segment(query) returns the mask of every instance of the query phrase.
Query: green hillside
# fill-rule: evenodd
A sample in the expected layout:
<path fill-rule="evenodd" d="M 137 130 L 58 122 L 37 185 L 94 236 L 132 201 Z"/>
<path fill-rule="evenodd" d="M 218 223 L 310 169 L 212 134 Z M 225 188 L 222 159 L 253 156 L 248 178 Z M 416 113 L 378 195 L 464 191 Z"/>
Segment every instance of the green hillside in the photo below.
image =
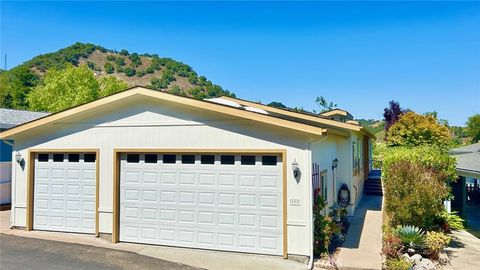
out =
<path fill-rule="evenodd" d="M 107 49 L 97 45 L 86 43 L 78 43 L 55 52 L 40 55 L 9 70 L 0 70 L 0 107 L 5 108 L 39 110 L 34 106 L 30 106 L 28 97 L 32 90 L 45 85 L 44 77 L 50 71 L 61 71 L 73 67 L 85 66 L 89 68 L 96 78 L 114 77 L 118 80 L 125 82 L 127 86 L 139 85 L 200 99 L 228 95 L 233 96 L 234 94 L 213 83 L 203 76 L 199 76 L 191 67 L 181 62 L 154 54 L 143 54 L 131 53 L 125 50 L 117 51 Z"/>

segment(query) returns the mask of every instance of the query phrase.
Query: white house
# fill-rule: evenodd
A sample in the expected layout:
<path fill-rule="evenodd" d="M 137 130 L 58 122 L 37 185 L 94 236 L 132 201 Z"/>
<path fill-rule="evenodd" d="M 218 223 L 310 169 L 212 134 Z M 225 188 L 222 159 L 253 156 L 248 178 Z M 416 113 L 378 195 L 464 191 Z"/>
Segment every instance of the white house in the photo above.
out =
<path fill-rule="evenodd" d="M 93 234 L 118 241 L 278 255 L 286 257 L 290 254 L 310 256 L 312 252 L 312 190 L 318 185 L 332 206 L 339 187 L 345 183 L 351 191 L 353 201 L 358 202 L 362 192 L 364 179 L 369 170 L 371 133 L 360 126 L 348 112 L 338 109 L 319 115 L 295 112 L 229 97 L 224 97 L 202 101 L 139 87 L 134 88 L 20 125 L 0 133 L 0 140 L 13 140 L 13 160 L 17 160 L 12 169 L 12 226 L 28 229 Z M 318 176 L 312 182 L 312 164 L 318 165 Z M 349 207 L 350 215 L 355 210 L 354 205 Z"/>

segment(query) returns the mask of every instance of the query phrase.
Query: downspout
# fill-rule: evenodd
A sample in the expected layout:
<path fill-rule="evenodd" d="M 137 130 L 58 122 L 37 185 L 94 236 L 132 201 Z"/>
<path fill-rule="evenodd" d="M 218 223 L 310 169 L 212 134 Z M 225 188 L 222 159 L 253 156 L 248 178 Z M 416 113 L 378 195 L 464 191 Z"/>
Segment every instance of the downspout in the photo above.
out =
<path fill-rule="evenodd" d="M 314 241 L 314 227 L 313 206 L 314 201 L 313 198 L 314 193 L 313 186 L 313 182 L 311 178 L 312 176 L 311 170 L 312 162 L 311 141 L 309 141 L 307 145 L 307 150 L 309 150 L 309 154 L 307 159 L 310 167 L 309 166 L 310 170 L 309 185 L 310 196 L 309 203 L 309 216 L 311 229 L 310 230 L 310 255 L 309 262 L 307 268 L 309 270 L 313 269 L 314 253 L 314 247 L 313 249 Z M 327 139 L 329 135 L 325 135 L 324 137 L 317 141 L 312 141 L 315 142 L 321 142 Z"/>
<path fill-rule="evenodd" d="M 15 178 L 16 180 L 16 174 L 17 166 L 16 162 L 13 158 L 13 150 L 14 144 L 11 142 L 7 140 L 2 140 L 4 143 L 12 147 L 12 151 L 11 156 L 12 161 L 11 161 L 14 168 L 13 169 L 11 181 L 11 210 L 10 221 L 11 225 L 10 228 L 14 227 L 15 223 L 15 207 L 16 203 L 14 203 L 16 198 L 15 197 L 16 185 L 16 181 L 15 180 L 15 185 L 13 179 Z"/>

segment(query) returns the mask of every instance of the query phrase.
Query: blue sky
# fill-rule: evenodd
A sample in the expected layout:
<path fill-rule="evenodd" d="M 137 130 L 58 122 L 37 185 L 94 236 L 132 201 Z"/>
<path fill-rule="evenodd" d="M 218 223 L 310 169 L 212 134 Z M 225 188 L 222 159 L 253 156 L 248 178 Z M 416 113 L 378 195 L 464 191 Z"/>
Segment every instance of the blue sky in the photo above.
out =
<path fill-rule="evenodd" d="M 480 2 L 304 2 L 300 3 L 280 2 L 111 2 L 7 2 L 1 1 L 1 57 L 8 53 L 8 69 L 39 54 L 54 51 L 78 41 L 94 43 L 107 48 L 142 53 L 157 53 L 189 64 L 200 74 L 227 89 L 235 92 L 238 97 L 262 102 L 279 101 L 289 106 L 315 110 L 315 96 L 323 96 L 349 111 L 358 118 L 380 118 L 389 100 L 398 100 L 402 106 L 421 113 L 436 110 L 440 117 L 456 125 L 463 125 L 469 116 L 480 112 Z"/>

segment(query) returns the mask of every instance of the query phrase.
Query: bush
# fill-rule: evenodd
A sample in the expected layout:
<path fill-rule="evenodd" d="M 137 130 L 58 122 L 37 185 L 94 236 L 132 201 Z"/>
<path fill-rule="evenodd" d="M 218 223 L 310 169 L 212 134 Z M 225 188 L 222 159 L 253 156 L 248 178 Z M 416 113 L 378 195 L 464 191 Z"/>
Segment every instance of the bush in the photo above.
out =
<path fill-rule="evenodd" d="M 145 69 L 146 73 L 151 74 L 153 74 L 155 71 L 155 69 L 151 66 Z"/>
<path fill-rule="evenodd" d="M 178 85 L 174 85 L 168 92 L 173 94 L 182 96 L 186 96 L 186 94 Z"/>
<path fill-rule="evenodd" d="M 115 70 L 112 64 L 107 62 L 104 66 L 104 68 L 107 74 L 112 74 Z"/>
<path fill-rule="evenodd" d="M 125 59 L 121 57 L 117 57 L 115 60 L 116 65 L 119 66 L 124 66 L 125 64 Z"/>
<path fill-rule="evenodd" d="M 393 233 L 387 233 L 384 235 L 382 253 L 383 254 L 388 258 L 397 258 L 401 255 L 404 250 L 401 239 Z"/>
<path fill-rule="evenodd" d="M 451 143 L 452 139 L 448 128 L 444 125 L 440 124 L 435 114 L 420 115 L 413 112 L 408 112 L 401 115 L 399 120 L 389 128 L 386 134 L 386 138 L 388 146 L 408 146 L 431 145 L 436 145 L 442 147 L 448 147 Z"/>
<path fill-rule="evenodd" d="M 409 270 L 413 266 L 411 262 L 405 260 L 400 258 L 397 258 L 393 259 L 387 259 L 386 262 L 386 269 L 389 270 Z"/>
<path fill-rule="evenodd" d="M 415 249 L 417 250 L 423 248 L 424 244 L 424 232 L 420 229 L 414 226 L 400 226 L 395 229 L 394 233 L 401 241 L 405 247 Z"/>
<path fill-rule="evenodd" d="M 464 219 L 462 219 L 459 215 L 458 217 L 458 212 L 454 211 L 452 212 L 448 212 L 444 210 L 440 217 L 441 223 L 442 221 L 443 228 L 445 231 L 456 230 L 463 230 L 464 228 Z"/>
<path fill-rule="evenodd" d="M 385 192 L 385 209 L 390 221 L 393 226 L 408 224 L 425 229 L 438 228 L 438 218 L 443 212 L 443 202 L 449 195 L 449 187 L 446 185 L 446 181 L 455 179 L 455 162 L 446 152 L 434 147 L 418 147 L 414 148 L 392 148 L 384 155 L 382 176 Z"/>
<path fill-rule="evenodd" d="M 441 232 L 430 231 L 432 232 L 427 232 L 426 239 L 426 246 L 430 256 L 434 259 L 437 259 L 440 252 L 450 243 L 451 239 L 449 236 Z"/>
<path fill-rule="evenodd" d="M 116 59 L 117 58 L 113 55 L 107 55 L 106 58 L 107 61 L 115 61 Z"/>
<path fill-rule="evenodd" d="M 336 225 L 332 218 L 324 215 L 324 210 L 326 206 L 326 203 L 318 188 L 315 192 L 315 196 L 313 209 L 314 223 L 314 253 L 317 257 L 323 255 L 328 252 L 328 248 L 330 244 L 332 236 L 336 233 L 340 233 L 340 228 Z"/>
<path fill-rule="evenodd" d="M 143 70 L 140 70 L 136 72 L 137 77 L 142 77 L 147 73 Z"/>
<path fill-rule="evenodd" d="M 136 70 L 130 67 L 126 67 L 124 70 L 125 75 L 131 77 L 135 75 L 136 74 Z"/>
<path fill-rule="evenodd" d="M 129 54 L 128 50 L 124 49 L 123 49 L 118 53 L 121 55 L 128 56 Z"/>
<path fill-rule="evenodd" d="M 131 61 L 133 66 L 136 67 L 137 67 L 142 64 L 142 62 L 140 56 L 136 53 L 132 53 L 129 57 L 130 61 Z"/>

